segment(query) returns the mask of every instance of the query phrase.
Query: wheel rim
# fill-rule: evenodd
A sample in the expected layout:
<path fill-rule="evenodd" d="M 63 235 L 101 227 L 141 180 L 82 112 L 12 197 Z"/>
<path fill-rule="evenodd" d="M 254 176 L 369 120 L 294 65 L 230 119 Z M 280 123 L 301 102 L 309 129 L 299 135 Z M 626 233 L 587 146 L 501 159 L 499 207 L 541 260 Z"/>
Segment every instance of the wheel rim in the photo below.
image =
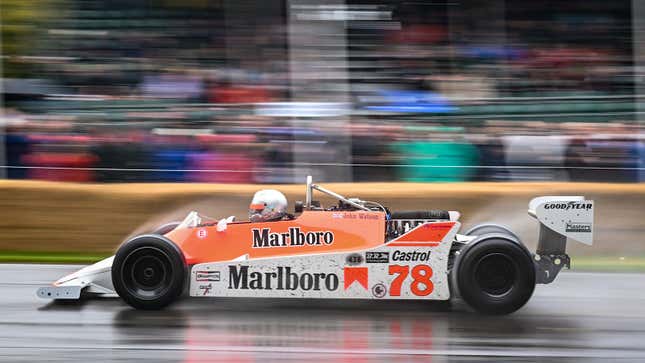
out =
<path fill-rule="evenodd" d="M 164 294 L 170 287 L 172 275 L 172 265 L 171 260 L 167 253 L 160 249 L 152 247 L 141 247 L 130 252 L 124 259 L 122 270 L 123 285 L 130 293 L 141 299 L 148 300 L 154 299 Z"/>
<path fill-rule="evenodd" d="M 485 255 L 478 260 L 475 269 L 475 281 L 481 290 L 489 295 L 497 297 L 508 294 L 513 288 L 518 277 L 518 269 L 516 263 L 507 255 L 500 253 L 491 253 Z"/>

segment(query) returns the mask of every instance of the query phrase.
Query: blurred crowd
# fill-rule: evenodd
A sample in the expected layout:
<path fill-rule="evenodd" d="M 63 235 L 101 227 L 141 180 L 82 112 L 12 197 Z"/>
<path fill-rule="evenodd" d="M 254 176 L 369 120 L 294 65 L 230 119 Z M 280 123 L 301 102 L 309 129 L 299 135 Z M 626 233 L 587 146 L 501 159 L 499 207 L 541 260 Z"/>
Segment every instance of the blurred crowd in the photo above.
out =
<path fill-rule="evenodd" d="M 97 182 L 156 181 L 251 183 L 300 183 L 308 173 L 323 181 L 444 181 L 561 180 L 638 182 L 645 179 L 645 146 L 642 134 L 639 58 L 633 48 L 638 36 L 631 1 L 516 1 L 408 2 L 404 1 L 334 2 L 323 6 L 300 0 L 256 2 L 207 2 L 195 0 L 174 2 L 72 0 L 2 1 L 3 69 L 3 113 L 0 127 L 4 130 L 3 173 L 7 178 Z"/>

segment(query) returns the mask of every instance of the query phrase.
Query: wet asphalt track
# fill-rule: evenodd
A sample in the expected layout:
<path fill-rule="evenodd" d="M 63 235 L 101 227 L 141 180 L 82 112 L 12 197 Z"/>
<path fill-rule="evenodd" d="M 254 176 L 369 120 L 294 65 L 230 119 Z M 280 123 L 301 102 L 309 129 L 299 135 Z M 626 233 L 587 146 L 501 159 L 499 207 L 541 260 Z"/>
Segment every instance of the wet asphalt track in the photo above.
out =
<path fill-rule="evenodd" d="M 78 268 L 74 266 L 32 265 L 0 265 L 0 360 L 15 362 L 57 361 L 66 362 L 128 361 L 233 362 L 308 362 L 333 360 L 353 362 L 464 361 L 538 361 L 542 362 L 597 361 L 645 361 L 645 275 L 635 274 L 563 273 L 553 285 L 538 287 L 530 303 L 515 314 L 504 317 L 487 317 L 467 312 L 457 305 L 451 312 L 443 304 L 373 301 L 364 302 L 295 300 L 185 299 L 162 312 L 134 311 L 117 299 L 86 300 L 74 303 L 52 303 L 35 297 L 36 288 Z"/>

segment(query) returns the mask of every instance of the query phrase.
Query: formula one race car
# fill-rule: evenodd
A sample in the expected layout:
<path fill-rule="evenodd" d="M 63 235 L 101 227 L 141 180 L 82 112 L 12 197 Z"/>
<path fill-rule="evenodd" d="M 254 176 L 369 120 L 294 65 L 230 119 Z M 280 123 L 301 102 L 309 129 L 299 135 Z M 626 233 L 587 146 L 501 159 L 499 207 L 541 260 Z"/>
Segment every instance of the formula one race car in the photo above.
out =
<path fill-rule="evenodd" d="M 594 203 L 579 196 L 538 197 L 529 202 L 529 214 L 540 222 L 537 252 L 531 253 L 513 232 L 500 225 L 482 224 L 460 234 L 459 212 L 441 210 L 391 211 L 377 203 L 342 196 L 312 183 L 308 176 L 305 202 L 296 203 L 295 214 L 290 218 L 267 222 L 235 221 L 231 219 L 213 220 L 192 212 L 181 222 L 164 226 L 152 234 L 137 236 L 122 244 L 114 256 L 82 269 L 38 290 L 37 296 L 54 299 L 78 299 L 83 294 L 119 296 L 133 307 L 143 309 L 160 309 L 171 303 L 188 289 L 190 296 L 221 297 L 321 298 L 344 299 L 412 299 L 445 300 L 458 296 L 476 311 L 491 314 L 511 313 L 524 305 L 533 293 L 535 283 L 551 283 L 563 267 L 569 267 L 570 260 L 565 251 L 567 237 L 591 246 Z M 311 198 L 314 189 L 337 199 L 339 204 L 326 209 Z"/>

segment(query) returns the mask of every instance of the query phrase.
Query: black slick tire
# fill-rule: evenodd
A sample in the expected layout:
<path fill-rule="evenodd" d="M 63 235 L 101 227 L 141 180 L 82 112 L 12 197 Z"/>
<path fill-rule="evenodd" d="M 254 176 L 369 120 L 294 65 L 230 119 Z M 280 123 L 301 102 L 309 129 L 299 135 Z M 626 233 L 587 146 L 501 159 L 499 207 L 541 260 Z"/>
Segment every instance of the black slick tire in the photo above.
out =
<path fill-rule="evenodd" d="M 526 248 L 517 241 L 512 240 L 501 234 L 483 235 L 472 245 L 461 250 L 456 262 L 453 274 L 454 282 L 462 299 L 477 312 L 495 315 L 512 313 L 522 307 L 532 295 L 535 287 L 535 269 L 533 261 Z"/>
<path fill-rule="evenodd" d="M 151 233 L 153 234 L 164 235 L 172 231 L 176 228 L 182 223 L 178 221 L 173 221 L 175 222 L 169 222 L 159 226 Z"/>
<path fill-rule="evenodd" d="M 187 273 L 187 266 L 182 251 L 171 241 L 161 235 L 142 235 L 134 238 L 123 244 L 116 253 L 111 270 L 112 280 L 115 290 L 124 301 L 136 309 L 155 310 L 163 308 L 175 301 L 183 291 Z"/>
<path fill-rule="evenodd" d="M 494 233 L 502 234 L 507 235 L 512 237 L 518 241 L 520 241 L 519 237 L 511 230 L 506 226 L 494 223 L 484 223 L 475 226 L 466 231 L 464 234 L 468 236 L 476 236 Z"/>

